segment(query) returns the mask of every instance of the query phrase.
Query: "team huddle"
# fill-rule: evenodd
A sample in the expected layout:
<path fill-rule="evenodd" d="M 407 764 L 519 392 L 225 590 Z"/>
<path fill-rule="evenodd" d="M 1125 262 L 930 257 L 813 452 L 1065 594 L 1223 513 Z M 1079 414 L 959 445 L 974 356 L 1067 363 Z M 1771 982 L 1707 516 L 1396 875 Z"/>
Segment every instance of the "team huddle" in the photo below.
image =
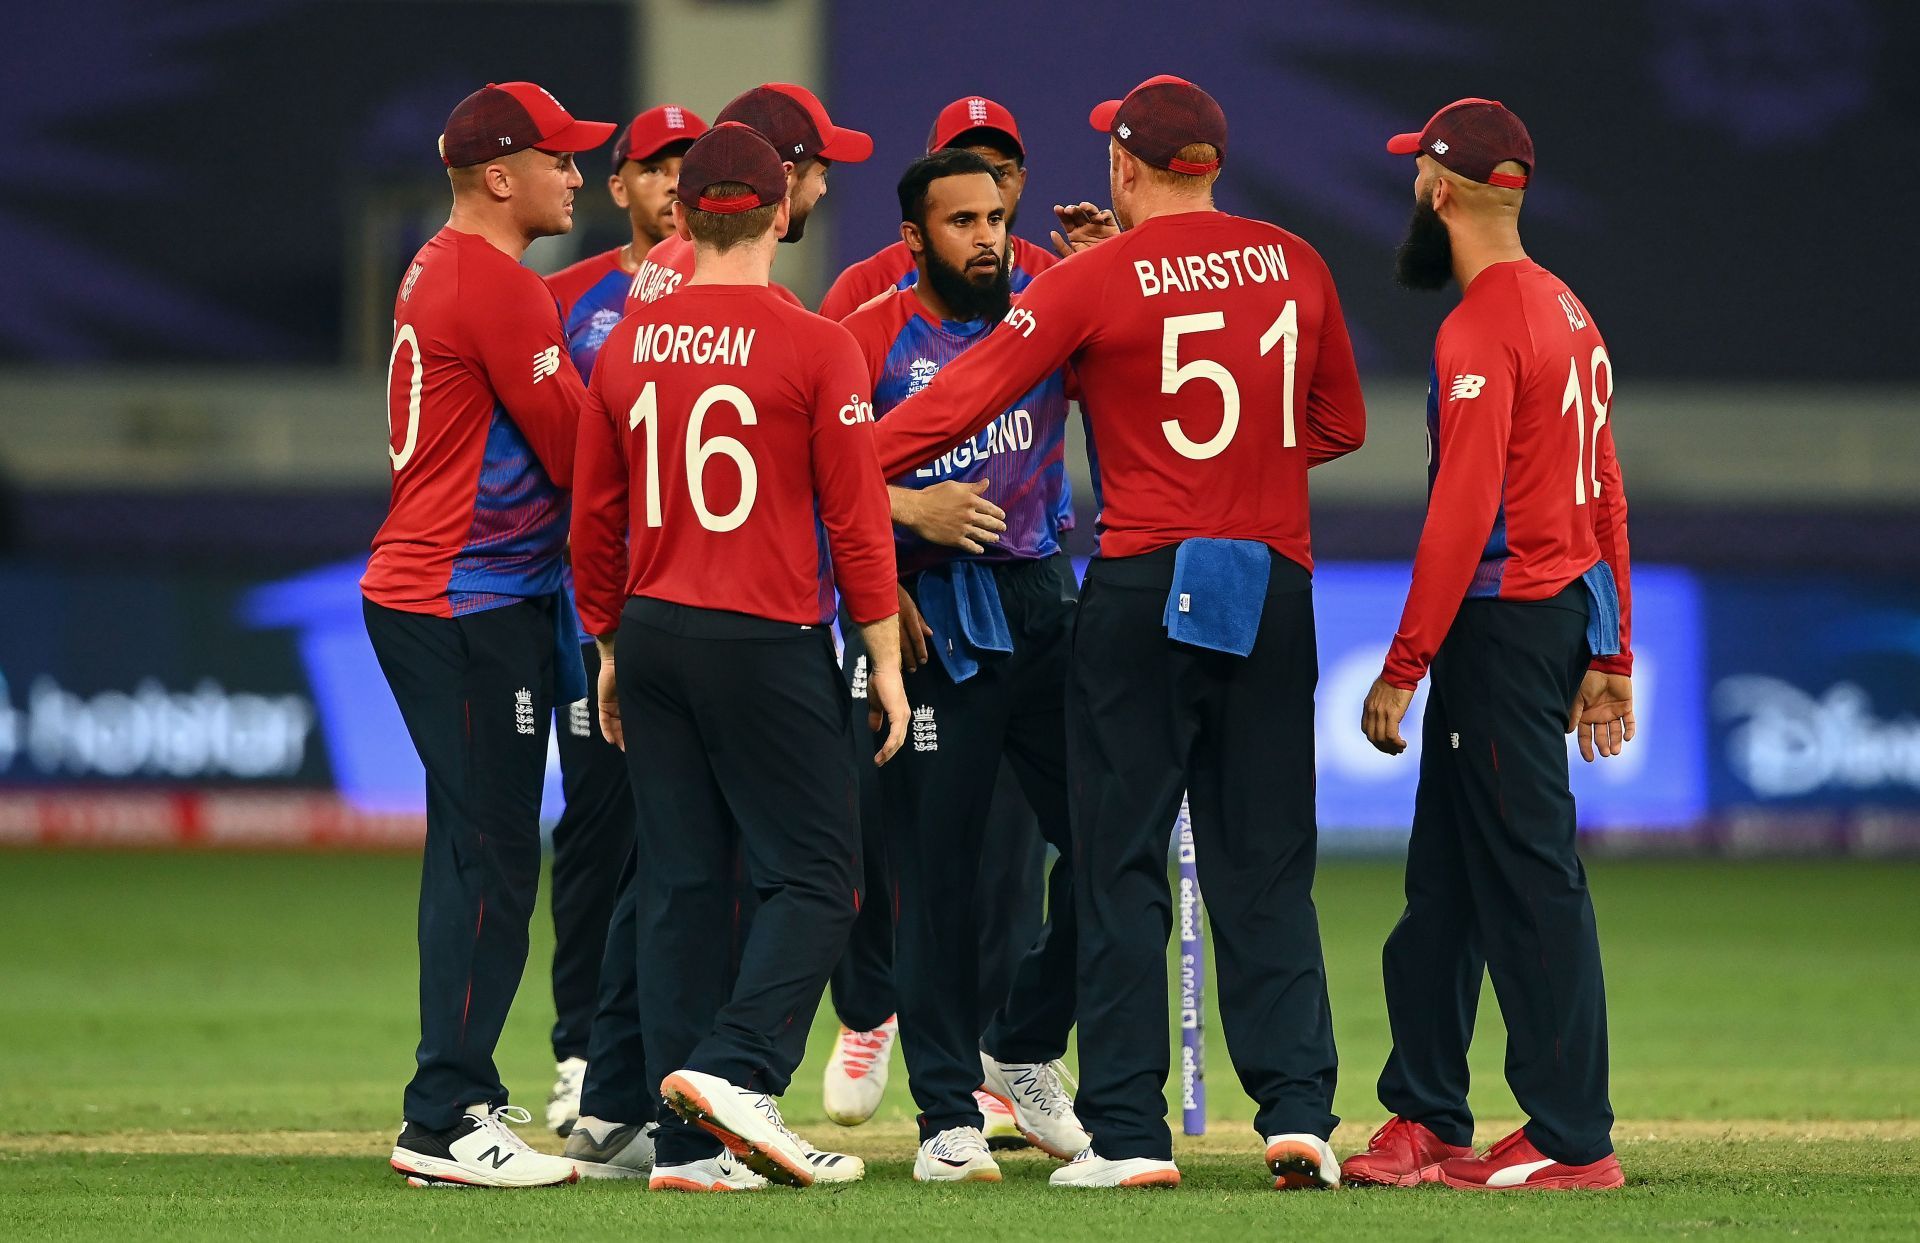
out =
<path fill-rule="evenodd" d="M 779 245 L 799 243 L 833 165 L 871 159 L 874 144 L 794 84 L 754 86 L 707 123 L 681 105 L 655 106 L 624 126 L 577 120 L 533 83 L 490 84 L 457 105 L 440 139 L 454 210 L 401 278 L 388 380 L 392 500 L 362 583 L 368 633 L 427 773 L 427 824 L 419 923 L 421 1037 L 391 1163 L 412 1185 L 529 1186 L 641 1177 L 655 1190 L 726 1191 L 853 1182 L 865 1163 L 796 1134 L 780 1113 L 823 995 L 840 1022 L 823 1081 L 827 1116 L 854 1127 L 876 1112 L 897 1041 L 918 1115 L 917 1181 L 1000 1181 L 995 1150 L 1031 1146 L 1056 1158 L 1055 1187 L 1177 1186 L 1168 1116 L 1168 838 L 1184 798 L 1211 922 L 1223 1030 L 1274 1187 L 1616 1188 L 1599 939 L 1575 841 L 1566 734 L 1590 761 L 1633 737 L 1627 515 L 1610 425 L 1612 364 L 1585 305 L 1520 247 L 1517 218 L 1535 158 L 1526 128 L 1496 101 L 1462 99 L 1387 146 L 1416 161 L 1415 213 L 1397 262 L 1405 286 L 1463 291 L 1431 354 L 1429 504 L 1404 615 L 1360 716 L 1368 740 L 1393 755 L 1416 686 L 1430 674 L 1403 912 L 1383 955 L 1393 1049 L 1377 1086 L 1390 1120 L 1344 1163 L 1329 1145 L 1337 1061 L 1315 905 L 1314 636 L 1308 471 L 1363 448 L 1365 403 L 1332 273 L 1303 238 L 1213 207 L 1229 134 L 1217 101 L 1189 81 L 1160 75 L 1090 113 L 1108 146 L 1110 207 L 1059 205 L 1051 251 L 1014 237 L 1027 153 L 1012 113 L 980 95 L 948 104 L 898 181 L 900 239 L 839 275 L 816 313 L 773 279 Z M 558 730 L 566 806 L 553 836 L 555 1083 L 545 1120 L 567 1143 L 560 1157 L 527 1146 L 492 1056 L 524 967 L 540 868 L 539 812 L 550 725 Z M 609 189 L 633 240 L 543 279 L 520 263 L 531 241 L 571 229 L 578 155 L 613 142 Z M 1466 1064 L 1482 976 L 1490 972 L 1508 1030 L 1507 1076 L 1528 1123 L 1476 1154 Z M 1080 579 L 1062 545 L 1074 521 L 1066 422 L 1077 403 L 1085 425 L 1099 550 Z"/>

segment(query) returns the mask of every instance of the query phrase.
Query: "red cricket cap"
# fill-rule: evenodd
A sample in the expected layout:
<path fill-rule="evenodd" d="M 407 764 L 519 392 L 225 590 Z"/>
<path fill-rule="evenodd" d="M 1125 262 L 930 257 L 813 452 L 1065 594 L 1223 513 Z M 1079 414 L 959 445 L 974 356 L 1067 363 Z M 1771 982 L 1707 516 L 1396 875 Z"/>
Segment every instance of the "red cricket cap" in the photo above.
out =
<path fill-rule="evenodd" d="M 1227 126 L 1223 111 L 1211 96 L 1189 81 L 1170 75 L 1158 75 L 1138 85 L 1124 99 L 1104 101 L 1093 109 L 1089 118 L 1094 129 L 1111 135 L 1126 150 L 1152 166 L 1187 175 L 1204 175 L 1220 167 L 1226 152 Z M 1177 159 L 1177 154 L 1183 147 L 1198 143 L 1212 145 L 1219 155 L 1203 165 Z"/>
<path fill-rule="evenodd" d="M 760 133 L 739 122 L 721 122 L 710 129 L 685 153 L 679 174 L 678 191 L 682 201 L 702 211 L 724 214 L 743 212 L 782 201 L 787 193 L 786 173 L 780 155 Z M 708 191 L 722 183 L 739 183 L 748 187 L 747 192 L 716 196 Z"/>
<path fill-rule="evenodd" d="M 632 119 L 613 148 L 612 164 L 615 174 L 627 160 L 643 161 L 651 158 L 667 147 L 677 143 L 691 143 L 707 131 L 708 125 L 697 114 L 679 105 L 668 104 L 657 106 L 641 113 Z"/>
<path fill-rule="evenodd" d="M 1015 118 L 1005 106 L 980 96 L 969 96 L 952 102 L 942 109 L 936 118 L 927 141 L 927 153 L 931 154 L 952 144 L 957 137 L 972 130 L 985 129 L 1000 133 L 1010 139 L 1017 154 L 1024 158 L 1024 147 Z"/>
<path fill-rule="evenodd" d="M 469 166 L 529 148 L 558 152 L 588 151 L 607 141 L 617 128 L 616 124 L 575 120 L 546 89 L 529 82 L 490 83 L 459 102 L 449 117 L 439 143 L 442 160 L 449 167 Z"/>
<path fill-rule="evenodd" d="M 1426 154 L 1456 174 L 1476 182 L 1509 188 L 1525 188 L 1534 166 L 1534 150 L 1529 133 L 1518 117 L 1497 101 L 1468 97 L 1447 105 L 1434 114 L 1419 132 L 1397 134 L 1386 143 L 1388 152 L 1398 155 Z M 1493 170 L 1508 159 L 1524 165 L 1526 174 L 1501 173 Z"/>
<path fill-rule="evenodd" d="M 849 163 L 863 161 L 872 155 L 873 141 L 867 133 L 834 125 L 818 98 L 804 87 L 783 83 L 769 83 L 750 89 L 731 101 L 716 118 L 716 123 L 731 121 L 746 125 L 761 134 L 776 150 L 784 162 L 795 162 L 809 157 Z"/>

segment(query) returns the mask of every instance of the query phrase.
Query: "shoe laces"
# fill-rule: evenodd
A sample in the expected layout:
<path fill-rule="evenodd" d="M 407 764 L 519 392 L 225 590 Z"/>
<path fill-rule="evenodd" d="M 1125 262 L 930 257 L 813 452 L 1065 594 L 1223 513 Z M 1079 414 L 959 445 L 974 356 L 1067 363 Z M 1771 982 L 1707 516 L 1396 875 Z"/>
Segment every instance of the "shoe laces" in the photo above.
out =
<path fill-rule="evenodd" d="M 525 1109 L 518 1106 L 506 1105 L 494 1109 L 484 1115 L 469 1115 L 477 1118 L 481 1127 L 498 1136 L 518 1150 L 535 1151 L 506 1124 L 525 1125 L 532 1123 L 532 1115 Z"/>
<path fill-rule="evenodd" d="M 879 1060 L 887 1053 L 892 1037 L 883 1029 L 861 1032 L 843 1028 L 840 1035 L 840 1054 L 849 1079 L 860 1079 L 871 1073 Z"/>
<path fill-rule="evenodd" d="M 811 1145 L 786 1124 L 777 1104 L 770 1095 L 756 1094 L 754 1098 L 754 1106 L 775 1129 L 801 1148 L 803 1152 L 811 1151 Z"/>
<path fill-rule="evenodd" d="M 1063 1078 L 1071 1079 L 1062 1062 L 1056 1060 L 1051 1062 L 1030 1064 L 1010 1078 L 1009 1082 L 1033 1107 L 1050 1117 L 1064 1116 L 1071 1099 L 1062 1082 Z"/>
<path fill-rule="evenodd" d="M 1400 1116 L 1396 1115 L 1391 1117 L 1377 1129 L 1368 1141 L 1368 1150 L 1380 1147 L 1386 1142 L 1402 1139 L 1411 1146 L 1418 1147 L 1414 1136 L 1410 1133 L 1414 1124 Z"/>
<path fill-rule="evenodd" d="M 928 1144 L 930 1154 L 939 1158 L 958 1161 L 969 1161 L 990 1153 L 984 1137 L 978 1129 L 968 1126 L 947 1129 L 939 1132 Z"/>
<path fill-rule="evenodd" d="M 1515 1131 L 1493 1144 L 1486 1154 L 1486 1159 L 1492 1159 L 1503 1155 L 1523 1143 L 1528 1142 L 1524 1128 Z"/>

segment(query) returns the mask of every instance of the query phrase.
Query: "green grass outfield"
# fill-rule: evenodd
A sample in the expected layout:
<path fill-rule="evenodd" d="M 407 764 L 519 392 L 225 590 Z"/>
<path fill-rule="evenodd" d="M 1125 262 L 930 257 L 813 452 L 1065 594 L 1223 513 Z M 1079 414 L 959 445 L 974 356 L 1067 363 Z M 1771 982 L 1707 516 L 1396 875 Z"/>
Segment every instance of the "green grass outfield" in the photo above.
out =
<path fill-rule="evenodd" d="M 0 853 L 0 1238 L 424 1236 L 822 1238 L 1245 1238 L 1275 1233 L 1377 1239 L 1740 1236 L 1920 1237 L 1920 866 L 1886 863 L 1603 862 L 1592 869 L 1609 975 L 1617 1138 L 1630 1185 L 1623 1193 L 1486 1196 L 1435 1189 L 1279 1195 L 1270 1191 L 1223 1046 L 1210 1047 L 1213 1133 L 1177 1143 L 1186 1183 L 1175 1193 L 1058 1193 L 1044 1185 L 1051 1162 L 1028 1154 L 1007 1159 L 1005 1184 L 929 1189 L 910 1183 L 912 1132 L 901 1064 L 875 1123 L 846 1132 L 823 1122 L 817 1101 L 822 1027 L 786 1111 L 813 1138 L 869 1157 L 869 1181 L 838 1193 L 774 1191 L 739 1197 L 655 1196 L 628 1184 L 510 1193 L 407 1190 L 384 1164 L 413 1047 L 415 861 L 397 857 Z M 1399 907 L 1397 864 L 1338 862 L 1323 866 L 1318 892 L 1342 1062 L 1340 1152 L 1357 1148 L 1380 1117 L 1370 1089 L 1386 1047 L 1377 951 Z M 543 911 L 530 974 L 501 1051 L 505 1080 L 537 1116 L 551 1073 Z M 1483 1142 L 1510 1126 L 1517 1111 L 1499 1076 L 1503 1040 L 1489 988 L 1475 1068 Z"/>

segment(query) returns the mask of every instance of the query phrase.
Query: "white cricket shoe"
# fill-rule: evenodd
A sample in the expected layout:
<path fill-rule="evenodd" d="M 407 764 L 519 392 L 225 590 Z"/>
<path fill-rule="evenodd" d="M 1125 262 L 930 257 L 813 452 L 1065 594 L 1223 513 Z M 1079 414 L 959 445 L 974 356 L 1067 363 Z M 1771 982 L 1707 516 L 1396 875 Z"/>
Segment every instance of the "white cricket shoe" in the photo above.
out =
<path fill-rule="evenodd" d="M 1286 1133 L 1267 1137 L 1265 1159 L 1273 1176 L 1275 1190 L 1322 1189 L 1337 1188 L 1341 1181 L 1340 1163 L 1326 1140 L 1308 1133 Z"/>
<path fill-rule="evenodd" d="M 579 1117 L 582 1091 L 587 1064 L 584 1058 L 571 1057 L 556 1063 L 556 1079 L 551 1089 L 546 1108 L 546 1121 L 548 1128 L 561 1138 L 567 1138 Z"/>
<path fill-rule="evenodd" d="M 525 1109 L 507 1105 L 489 1112 L 482 1106 L 472 1106 L 454 1127 L 436 1132 L 408 1122 L 390 1156 L 390 1164 L 414 1187 L 449 1186 L 516 1188 L 574 1183 L 579 1176 L 573 1161 L 541 1153 L 527 1145 L 506 1123 L 528 1124 L 533 1118 Z"/>
<path fill-rule="evenodd" d="M 842 1126 L 854 1126 L 866 1122 L 877 1109 L 888 1081 L 891 1051 L 897 1038 L 897 1017 L 891 1016 L 874 1031 L 860 1032 L 841 1026 L 835 1046 L 824 1071 L 823 1108 L 829 1119 Z"/>
<path fill-rule="evenodd" d="M 976 1088 L 974 1095 L 975 1102 L 983 1117 L 982 1133 L 990 1150 L 996 1151 L 1029 1148 L 1031 1144 L 1019 1127 L 1010 1108 L 998 1098 Z"/>
<path fill-rule="evenodd" d="M 625 1124 L 604 1122 L 591 1117 L 583 1117 L 573 1126 L 565 1147 L 564 1156 L 574 1162 L 583 1179 L 622 1179 L 647 1177 L 654 1166 L 654 1132 L 658 1124 Z"/>
<path fill-rule="evenodd" d="M 1035 1146 L 1062 1160 L 1072 1158 L 1090 1145 L 1090 1137 L 1078 1121 L 1071 1098 L 1061 1080 L 1064 1068 L 1060 1062 L 1024 1064 L 1000 1062 L 981 1052 L 983 1080 L 982 1091 L 1000 1100 L 1010 1111 L 1020 1132 Z"/>
<path fill-rule="evenodd" d="M 1144 1158 L 1131 1158 L 1112 1160 L 1098 1156 L 1089 1147 L 1078 1154 L 1073 1160 L 1053 1171 L 1048 1182 L 1055 1187 L 1078 1188 L 1149 1187 L 1177 1187 L 1180 1183 L 1180 1173 L 1173 1161 Z"/>
<path fill-rule="evenodd" d="M 786 1126 L 776 1103 L 768 1095 L 752 1092 L 711 1074 L 684 1069 L 668 1074 L 659 1087 L 662 1097 L 677 1114 L 712 1134 L 748 1168 L 774 1182 L 804 1188 L 815 1182 L 815 1170 L 797 1136 Z"/>
<path fill-rule="evenodd" d="M 980 1130 L 970 1127 L 958 1127 L 945 1130 L 920 1144 L 912 1177 L 919 1182 L 950 1181 L 1001 1182 L 1002 1175 Z"/>
<path fill-rule="evenodd" d="M 767 1180 L 741 1164 L 729 1153 L 724 1152 L 716 1156 L 692 1162 L 654 1166 L 648 1187 L 654 1191 L 708 1192 L 751 1191 L 763 1189 L 769 1185 Z"/>

